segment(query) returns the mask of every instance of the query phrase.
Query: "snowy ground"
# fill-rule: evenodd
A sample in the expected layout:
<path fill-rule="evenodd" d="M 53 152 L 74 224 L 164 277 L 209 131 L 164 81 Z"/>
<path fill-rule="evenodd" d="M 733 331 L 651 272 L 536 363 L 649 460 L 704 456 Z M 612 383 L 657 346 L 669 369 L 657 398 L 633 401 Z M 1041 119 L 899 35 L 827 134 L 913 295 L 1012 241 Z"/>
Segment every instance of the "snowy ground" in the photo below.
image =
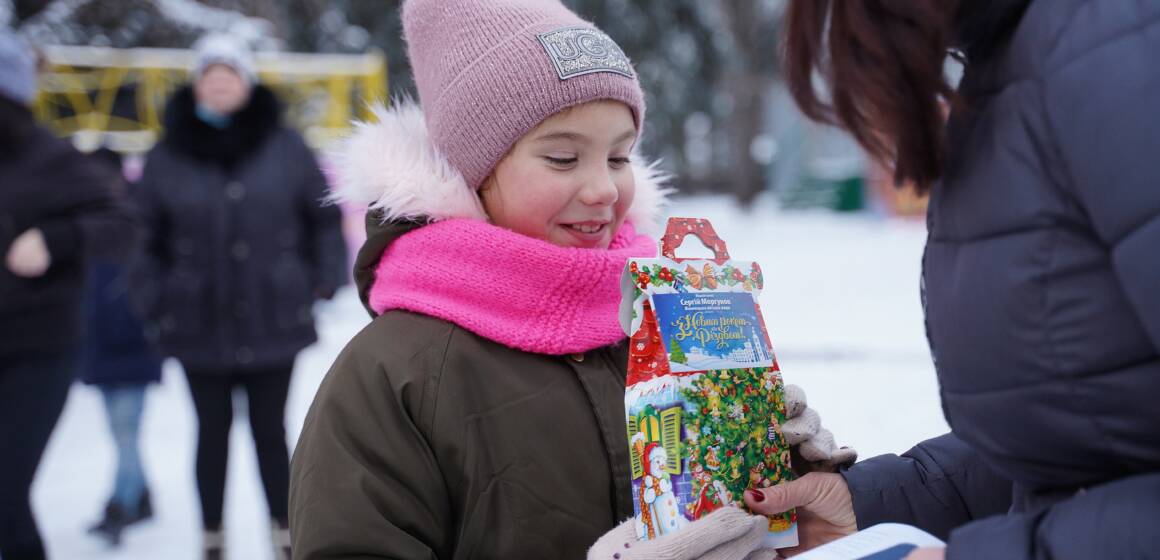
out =
<path fill-rule="evenodd" d="M 926 230 L 920 221 L 889 219 L 872 215 L 840 216 L 828 213 L 780 212 L 767 203 L 745 214 L 721 198 L 697 198 L 680 201 L 671 215 L 709 217 L 735 257 L 760 261 L 767 279 L 762 307 L 786 379 L 803 387 L 839 441 L 856 447 L 864 457 L 907 449 L 914 442 L 946 431 L 939 407 L 934 373 L 925 343 L 918 291 L 920 257 Z M 150 391 L 141 443 L 157 512 L 156 519 L 128 532 L 121 550 L 108 550 L 84 531 L 98 516 L 111 486 L 115 459 L 98 393 L 90 387 L 76 385 L 47 452 L 34 488 L 34 506 L 52 559 L 197 559 L 200 541 L 199 514 L 192 471 L 196 424 L 184 379 L 176 364 L 167 364 L 163 383 Z M 268 520 L 245 415 L 238 413 L 231 444 L 225 519 L 230 560 L 265 560 L 273 557 L 268 544 Z M 287 409 L 288 438 L 294 443 L 313 394 L 337 352 L 368 320 L 350 289 L 318 309 L 321 342 L 300 355 Z"/>

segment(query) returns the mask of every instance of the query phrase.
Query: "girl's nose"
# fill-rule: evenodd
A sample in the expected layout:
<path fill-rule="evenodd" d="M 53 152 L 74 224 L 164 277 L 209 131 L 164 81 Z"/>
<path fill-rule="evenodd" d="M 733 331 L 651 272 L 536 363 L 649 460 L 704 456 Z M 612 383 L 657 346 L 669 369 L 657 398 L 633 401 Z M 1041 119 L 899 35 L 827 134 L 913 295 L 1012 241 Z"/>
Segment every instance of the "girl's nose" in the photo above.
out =
<path fill-rule="evenodd" d="M 612 174 L 607 170 L 603 170 L 593 174 L 587 183 L 581 194 L 581 200 L 584 204 L 594 206 L 609 206 L 615 204 L 619 198 L 619 190 Z"/>

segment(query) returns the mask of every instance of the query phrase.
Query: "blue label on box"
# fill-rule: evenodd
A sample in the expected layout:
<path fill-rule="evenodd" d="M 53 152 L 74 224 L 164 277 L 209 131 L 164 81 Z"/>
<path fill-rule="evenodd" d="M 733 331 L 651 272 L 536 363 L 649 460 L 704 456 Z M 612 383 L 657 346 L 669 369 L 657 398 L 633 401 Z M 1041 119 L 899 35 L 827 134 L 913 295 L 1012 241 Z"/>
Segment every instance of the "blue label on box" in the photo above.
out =
<path fill-rule="evenodd" d="M 669 357 L 672 372 L 681 372 L 768 367 L 773 366 L 773 355 L 763 331 L 753 296 L 748 293 L 718 292 L 704 293 L 653 294 L 651 298 L 661 336 Z"/>

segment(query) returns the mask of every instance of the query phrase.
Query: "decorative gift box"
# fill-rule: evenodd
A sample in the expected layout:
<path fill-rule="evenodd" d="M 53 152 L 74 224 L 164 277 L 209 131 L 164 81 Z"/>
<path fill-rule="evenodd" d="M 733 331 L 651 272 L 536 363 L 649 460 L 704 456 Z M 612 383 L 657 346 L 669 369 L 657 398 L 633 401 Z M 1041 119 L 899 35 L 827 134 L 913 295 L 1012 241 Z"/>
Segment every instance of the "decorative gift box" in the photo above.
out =
<path fill-rule="evenodd" d="M 634 501 L 638 539 L 653 539 L 674 531 L 728 504 L 744 508 L 743 496 L 745 489 L 770 486 L 793 478 L 789 450 L 779 428 L 785 420 L 784 386 L 757 301 L 765 280 L 757 263 L 731 260 L 725 245 L 705 219 L 672 218 L 660 243 L 662 258 L 630 260 L 623 275 L 621 321 L 631 339 L 625 404 L 632 463 Z M 796 514 L 789 512 L 771 518 L 766 546 L 778 548 L 797 545 Z M 673 254 L 689 234 L 699 238 L 716 256 L 710 260 L 680 259 Z"/>

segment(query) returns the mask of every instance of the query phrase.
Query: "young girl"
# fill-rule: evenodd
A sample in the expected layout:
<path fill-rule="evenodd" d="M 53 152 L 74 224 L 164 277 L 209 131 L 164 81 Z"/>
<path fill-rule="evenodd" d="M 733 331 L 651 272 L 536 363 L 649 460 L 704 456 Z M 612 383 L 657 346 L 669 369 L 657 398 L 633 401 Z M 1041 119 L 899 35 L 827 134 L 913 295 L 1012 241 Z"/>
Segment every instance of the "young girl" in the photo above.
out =
<path fill-rule="evenodd" d="M 628 258 L 653 255 L 656 243 L 637 231 L 654 223 L 666 193 L 652 168 L 632 159 L 646 108 L 631 63 L 608 37 L 552 0 L 413 0 L 403 5 L 404 29 L 423 107 L 405 101 L 378 113 L 379 124 L 362 126 L 338 157 L 345 198 L 370 204 L 369 237 L 356 266 L 361 295 L 376 319 L 347 346 L 324 381 L 308 414 L 292 465 L 291 518 L 294 558 L 576 558 L 633 512 L 629 453 L 623 406 L 628 348 L 617 320 L 620 274 Z M 736 530 L 699 535 L 709 545 L 764 530 L 764 522 L 733 509 Z"/>

